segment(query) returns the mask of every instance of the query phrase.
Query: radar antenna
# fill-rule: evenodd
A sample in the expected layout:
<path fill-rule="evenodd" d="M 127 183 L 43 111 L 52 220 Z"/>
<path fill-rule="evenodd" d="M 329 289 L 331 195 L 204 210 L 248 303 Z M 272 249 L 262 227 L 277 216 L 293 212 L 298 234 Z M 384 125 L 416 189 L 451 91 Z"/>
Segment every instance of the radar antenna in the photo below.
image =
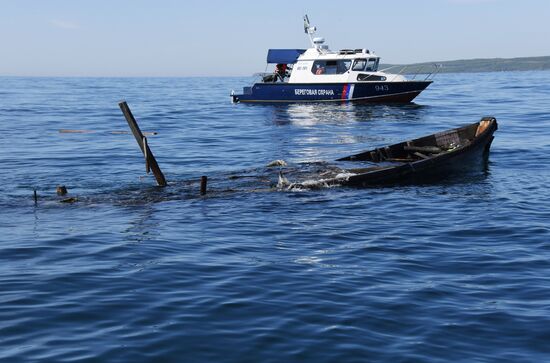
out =
<path fill-rule="evenodd" d="M 308 34 L 312 47 L 316 49 L 321 53 L 325 52 L 328 48 L 328 46 L 327 45 L 323 45 L 325 41 L 325 39 L 321 37 L 314 37 L 315 34 L 317 29 L 315 26 L 311 26 L 310 23 L 309 19 L 307 14 L 305 14 L 303 20 L 304 18 L 304 30 L 306 34 Z"/>

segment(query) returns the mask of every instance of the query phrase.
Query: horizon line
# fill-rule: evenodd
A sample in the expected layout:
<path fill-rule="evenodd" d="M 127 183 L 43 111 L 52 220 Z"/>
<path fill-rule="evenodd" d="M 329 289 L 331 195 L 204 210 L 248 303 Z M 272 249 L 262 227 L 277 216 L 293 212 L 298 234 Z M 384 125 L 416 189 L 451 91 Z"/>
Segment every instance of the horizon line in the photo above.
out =
<path fill-rule="evenodd" d="M 0 77 L 10 78 L 11 77 L 15 78 L 19 77 L 32 78 L 207 78 L 214 77 L 223 78 L 254 77 L 254 73 L 246 75 L 169 75 L 109 75 L 105 74 L 101 75 L 63 75 L 59 74 L 45 75 L 35 75 L 13 74 L 0 74 Z M 431 61 L 408 63 L 389 63 L 383 62 L 384 65 L 399 66 L 408 66 L 443 63 L 466 61 L 493 60 L 510 60 L 521 59 L 544 58 L 550 58 L 550 55 L 544 55 L 542 56 L 536 56 L 514 57 L 509 58 L 503 57 L 479 58 L 473 58 L 449 60 Z M 516 70 L 519 71 L 529 71 L 527 70 Z"/>

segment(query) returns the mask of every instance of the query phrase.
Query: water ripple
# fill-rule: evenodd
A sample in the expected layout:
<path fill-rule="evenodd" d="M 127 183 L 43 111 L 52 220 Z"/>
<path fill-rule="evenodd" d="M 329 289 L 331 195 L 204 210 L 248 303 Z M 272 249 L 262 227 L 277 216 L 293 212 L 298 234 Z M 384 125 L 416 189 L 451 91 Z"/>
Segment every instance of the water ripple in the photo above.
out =
<path fill-rule="evenodd" d="M 0 131 L 8 141 L 0 149 L 3 166 L 0 199 L 0 362 L 94 362 L 313 361 L 317 362 L 412 361 L 547 361 L 550 335 L 550 244 L 548 180 L 550 73 L 542 72 L 441 75 L 412 105 L 232 105 L 227 91 L 247 84 L 247 78 L 0 78 Z M 439 183 L 367 189 L 335 188 L 286 192 L 273 188 L 279 172 L 264 166 L 275 158 L 288 161 L 288 178 L 309 177 L 339 156 L 473 122 L 485 115 L 495 115 L 500 122 L 486 172 Z M 131 135 L 109 133 L 127 129 L 116 104 L 125 97 L 143 129 L 159 132 L 148 140 L 170 182 L 165 190 L 155 187 L 151 177 L 145 177 L 143 160 Z M 77 203 L 65 204 L 54 193 L 57 184 L 66 184 Z M 209 175 L 209 194 L 198 195 L 199 176 Z M 95 133 L 61 134 L 59 129 L 91 130 Z M 38 205 L 33 205 L 32 189 L 39 191 Z M 526 100 L 525 89 L 534 90 Z"/>

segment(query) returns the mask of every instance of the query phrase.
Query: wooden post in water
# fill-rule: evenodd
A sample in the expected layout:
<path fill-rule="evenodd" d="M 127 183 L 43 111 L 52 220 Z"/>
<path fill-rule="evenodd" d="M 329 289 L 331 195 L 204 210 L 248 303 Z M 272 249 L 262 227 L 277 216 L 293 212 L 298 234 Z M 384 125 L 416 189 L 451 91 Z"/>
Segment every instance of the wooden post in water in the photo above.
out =
<path fill-rule="evenodd" d="M 167 185 L 165 178 L 160 168 L 141 131 L 126 102 L 124 101 L 119 102 L 119 106 L 126 119 L 131 130 L 146 159 L 146 168 L 150 168 L 154 175 L 159 186 L 163 187 Z"/>
<path fill-rule="evenodd" d="M 200 190 L 200 194 L 203 195 L 207 194 L 206 193 L 207 187 L 207 176 L 201 176 Z"/>
<path fill-rule="evenodd" d="M 149 174 L 151 170 L 150 169 L 148 153 L 147 154 L 148 146 L 147 139 L 144 135 L 143 140 L 144 149 L 145 165 L 146 173 Z"/>
<path fill-rule="evenodd" d="M 38 201 L 38 198 L 37 191 L 35 188 L 33 191 L 33 196 L 35 205 L 37 205 Z"/>

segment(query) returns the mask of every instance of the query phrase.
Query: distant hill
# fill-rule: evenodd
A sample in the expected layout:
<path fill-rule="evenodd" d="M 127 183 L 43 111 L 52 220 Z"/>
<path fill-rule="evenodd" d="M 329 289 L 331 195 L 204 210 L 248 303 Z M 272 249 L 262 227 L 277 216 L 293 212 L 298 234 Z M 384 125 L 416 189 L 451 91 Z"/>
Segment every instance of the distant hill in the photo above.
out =
<path fill-rule="evenodd" d="M 458 60 L 452 61 L 432 62 L 418 63 L 407 65 L 398 65 L 382 64 L 380 67 L 381 70 L 386 68 L 393 67 L 390 72 L 398 73 L 401 68 L 406 66 L 404 73 L 410 74 L 419 73 L 430 73 L 433 68 L 433 64 L 441 64 L 440 73 L 454 73 L 477 72 L 521 71 L 550 70 L 550 56 L 543 56 L 541 57 L 502 58 L 480 59 Z"/>

